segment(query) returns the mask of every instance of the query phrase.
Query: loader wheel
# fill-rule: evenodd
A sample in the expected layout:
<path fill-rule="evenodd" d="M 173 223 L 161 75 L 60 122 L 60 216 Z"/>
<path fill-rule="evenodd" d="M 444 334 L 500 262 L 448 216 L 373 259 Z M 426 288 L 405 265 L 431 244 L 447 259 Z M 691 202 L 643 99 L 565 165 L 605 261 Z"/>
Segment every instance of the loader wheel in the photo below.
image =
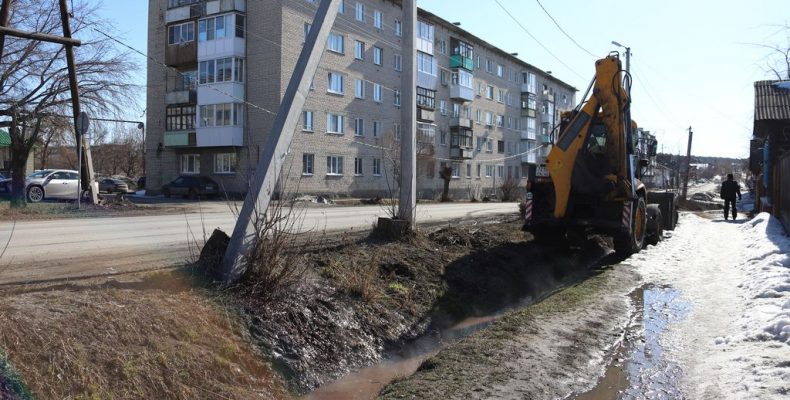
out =
<path fill-rule="evenodd" d="M 636 202 L 632 203 L 631 226 L 630 232 L 622 232 L 614 235 L 613 239 L 615 251 L 619 254 L 625 256 L 629 256 L 640 251 L 644 245 L 646 234 L 646 225 L 647 219 L 646 206 L 644 198 L 640 196 Z"/>
<path fill-rule="evenodd" d="M 662 238 L 663 234 L 662 215 L 660 208 L 657 204 L 647 205 L 647 222 L 646 224 L 647 232 L 646 243 L 652 245 L 657 245 Z"/>

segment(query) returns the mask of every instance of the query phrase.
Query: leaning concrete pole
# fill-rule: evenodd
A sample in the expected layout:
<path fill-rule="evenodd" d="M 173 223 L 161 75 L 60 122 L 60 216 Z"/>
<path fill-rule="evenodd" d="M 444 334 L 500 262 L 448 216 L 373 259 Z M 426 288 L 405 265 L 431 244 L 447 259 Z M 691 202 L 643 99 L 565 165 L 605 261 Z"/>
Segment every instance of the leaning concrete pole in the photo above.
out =
<path fill-rule="evenodd" d="M 398 217 L 403 220 L 409 221 L 410 227 L 414 228 L 416 217 L 416 102 L 415 94 L 416 82 L 415 24 L 417 19 L 416 0 L 404 0 L 402 4 L 403 16 L 403 62 L 401 113 L 401 176 Z"/>
<path fill-rule="evenodd" d="M 223 279 L 227 284 L 237 281 L 245 270 L 244 260 L 249 251 L 254 248 L 256 239 L 256 220 L 267 210 L 296 128 L 314 75 L 326 46 L 328 38 L 338 12 L 341 0 L 323 0 L 318 8 L 310 30 L 295 67 L 262 153 L 255 173 L 223 259 Z"/>

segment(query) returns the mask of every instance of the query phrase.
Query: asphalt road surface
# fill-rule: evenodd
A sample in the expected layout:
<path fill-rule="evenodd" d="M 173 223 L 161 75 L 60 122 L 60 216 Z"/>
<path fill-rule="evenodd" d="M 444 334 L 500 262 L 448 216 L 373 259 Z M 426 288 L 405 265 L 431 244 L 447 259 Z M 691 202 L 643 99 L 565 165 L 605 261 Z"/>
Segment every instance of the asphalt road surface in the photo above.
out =
<path fill-rule="evenodd" d="M 0 260 L 0 285 L 57 280 L 161 268 L 182 264 L 187 260 L 196 259 L 203 242 L 216 227 L 230 234 L 235 223 L 235 215 L 226 207 L 209 207 L 200 212 L 128 217 L 63 219 L 17 222 L 15 226 L 9 221 L 0 222 L 0 251 L 11 236 L 8 247 Z M 299 230 L 318 233 L 370 229 L 377 217 L 387 214 L 381 206 L 350 206 L 304 207 Z M 517 212 L 515 203 L 418 204 L 418 223 L 433 223 L 452 220 L 476 218 Z"/>

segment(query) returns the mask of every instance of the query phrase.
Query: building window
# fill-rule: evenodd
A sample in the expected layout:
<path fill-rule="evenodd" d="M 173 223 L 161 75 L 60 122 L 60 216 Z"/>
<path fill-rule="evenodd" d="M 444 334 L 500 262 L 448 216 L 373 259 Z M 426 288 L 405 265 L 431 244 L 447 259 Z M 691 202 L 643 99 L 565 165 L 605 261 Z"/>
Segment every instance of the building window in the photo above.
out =
<path fill-rule="evenodd" d="M 490 112 L 486 112 L 485 115 L 485 124 L 488 126 L 493 126 L 493 114 Z"/>
<path fill-rule="evenodd" d="M 355 135 L 358 136 L 363 136 L 364 134 L 364 120 L 361 118 L 356 118 L 355 121 Z"/>
<path fill-rule="evenodd" d="M 447 132 L 443 129 L 440 128 L 440 145 L 445 146 L 446 146 L 447 142 Z"/>
<path fill-rule="evenodd" d="M 332 72 L 328 72 L 328 92 L 338 94 L 344 94 L 344 86 L 343 82 L 344 80 L 344 76 L 340 74 Z"/>
<path fill-rule="evenodd" d="M 504 178 L 504 166 L 502 165 L 498 165 L 497 168 L 497 177 L 500 178 Z"/>
<path fill-rule="evenodd" d="M 327 175 L 343 175 L 343 156 L 327 156 Z"/>
<path fill-rule="evenodd" d="M 233 15 L 229 14 L 203 19 L 198 22 L 198 41 L 202 42 L 225 38 L 226 37 L 228 28 L 233 29 L 232 20 Z"/>
<path fill-rule="evenodd" d="M 382 65 L 383 55 L 383 49 L 378 47 L 373 47 L 373 63 L 376 65 Z"/>
<path fill-rule="evenodd" d="M 498 64 L 497 65 L 497 76 L 499 77 L 503 77 L 504 73 L 504 68 L 502 65 Z"/>
<path fill-rule="evenodd" d="M 341 0 L 340 5 L 338 11 L 339 14 L 345 14 L 345 0 Z"/>
<path fill-rule="evenodd" d="M 394 29 L 395 35 L 399 37 L 402 36 L 402 25 L 401 21 L 396 19 L 394 22 Z"/>
<path fill-rule="evenodd" d="M 478 179 L 481 178 L 481 167 L 482 165 L 478 163 L 476 166 L 476 176 Z"/>
<path fill-rule="evenodd" d="M 452 165 L 452 170 L 451 177 L 454 178 L 459 178 L 460 176 L 460 163 L 454 162 L 450 165 Z"/>
<path fill-rule="evenodd" d="M 484 139 L 483 137 L 479 136 L 477 136 L 476 139 L 476 151 L 480 152 L 481 150 L 482 152 L 482 146 Z"/>
<path fill-rule="evenodd" d="M 493 165 L 486 165 L 485 168 L 485 177 L 488 178 L 492 177 L 493 175 L 494 170 Z"/>
<path fill-rule="evenodd" d="M 482 122 L 482 111 L 479 109 L 477 109 L 476 112 L 476 122 L 478 123 Z"/>
<path fill-rule="evenodd" d="M 457 103 L 452 103 L 452 114 L 451 114 L 453 118 L 459 118 L 460 116 L 461 105 Z"/>
<path fill-rule="evenodd" d="M 434 39 L 434 27 L 433 25 L 421 20 L 418 20 L 416 29 L 418 38 L 423 39 L 432 43 Z"/>
<path fill-rule="evenodd" d="M 202 61 L 198 63 L 198 70 L 199 84 L 209 84 L 217 82 L 243 82 L 244 72 L 244 60 L 240 58 L 230 57 L 212 60 Z"/>
<path fill-rule="evenodd" d="M 496 126 L 502 128 L 504 124 L 503 121 L 504 117 L 501 115 L 496 115 Z"/>
<path fill-rule="evenodd" d="M 497 102 L 502 103 L 504 103 L 505 97 L 505 90 L 503 89 L 498 89 L 497 92 Z"/>
<path fill-rule="evenodd" d="M 396 89 L 395 91 L 394 89 L 394 105 L 398 107 L 402 106 L 401 105 L 401 94 L 400 90 Z"/>
<path fill-rule="evenodd" d="M 492 101 L 494 97 L 495 87 L 490 85 L 486 87 L 486 98 L 488 99 L 492 99 Z"/>
<path fill-rule="evenodd" d="M 401 139 L 401 128 L 400 124 L 397 123 L 393 125 L 393 131 L 395 138 L 396 141 L 400 141 Z"/>
<path fill-rule="evenodd" d="M 439 107 L 441 116 L 442 115 L 447 115 L 447 101 L 445 100 L 440 100 L 440 107 Z"/>
<path fill-rule="evenodd" d="M 168 45 L 181 44 L 189 42 L 194 41 L 194 22 L 182 23 L 184 24 L 173 25 L 168 27 Z"/>
<path fill-rule="evenodd" d="M 373 23 L 374 27 L 378 29 L 382 29 L 382 22 L 383 16 L 382 12 L 378 10 L 374 10 L 373 17 Z"/>
<path fill-rule="evenodd" d="M 466 166 L 466 174 L 467 178 L 471 178 L 472 176 L 472 165 L 471 163 L 467 163 Z"/>
<path fill-rule="evenodd" d="M 354 159 L 355 163 L 354 174 L 356 176 L 362 176 L 363 174 L 363 159 L 361 158 L 356 158 Z"/>
<path fill-rule="evenodd" d="M 447 75 L 447 71 L 443 70 L 442 70 L 440 72 L 440 83 L 445 86 L 448 84 Z"/>
<path fill-rule="evenodd" d="M 225 103 L 223 104 L 200 105 L 200 115 L 201 127 L 238 126 L 242 118 L 242 103 Z"/>
<path fill-rule="evenodd" d="M 381 159 L 377 158 L 373 158 L 373 170 L 372 172 L 374 176 L 380 176 L 381 174 Z"/>
<path fill-rule="evenodd" d="M 501 140 L 498 140 L 497 143 L 497 152 L 501 154 L 505 152 L 505 142 Z"/>
<path fill-rule="evenodd" d="M 393 66 L 395 71 L 401 71 L 402 69 L 402 56 L 399 54 L 394 54 Z"/>
<path fill-rule="evenodd" d="M 365 97 L 365 81 L 361 79 L 357 79 L 355 82 L 355 97 L 359 99 L 364 99 Z"/>
<path fill-rule="evenodd" d="M 437 39 L 437 44 L 438 52 L 441 54 L 447 54 L 447 44 L 446 40 L 442 39 Z"/>
<path fill-rule="evenodd" d="M 436 68 L 436 64 L 433 56 L 429 54 L 418 51 L 416 56 L 417 68 L 418 71 L 432 76 L 437 76 Z"/>
<path fill-rule="evenodd" d="M 357 2 L 356 5 L 356 20 L 361 22 L 365 22 L 365 7 L 363 3 Z"/>
<path fill-rule="evenodd" d="M 383 128 L 382 122 L 378 121 L 373 121 L 373 135 L 374 137 L 378 137 L 382 132 L 382 126 Z"/>
<path fill-rule="evenodd" d="M 186 105 L 184 106 L 168 106 L 166 109 L 166 131 L 173 131 L 190 130 L 195 128 L 196 106 L 192 105 Z"/>
<path fill-rule="evenodd" d="M 492 60 L 488 60 L 487 58 L 486 63 L 486 69 L 485 67 L 486 72 L 491 73 L 493 73 L 494 66 L 494 62 Z"/>
<path fill-rule="evenodd" d="M 307 37 L 309 34 L 311 28 L 311 24 L 306 22 L 305 21 L 303 30 L 304 34 L 304 41 L 306 41 Z"/>
<path fill-rule="evenodd" d="M 314 171 L 314 154 L 304 153 L 303 156 L 303 164 L 302 175 L 313 175 Z"/>
<path fill-rule="evenodd" d="M 359 60 L 364 60 L 365 48 L 365 43 L 361 41 L 355 41 L 355 58 Z"/>
<path fill-rule="evenodd" d="M 181 173 L 186 174 L 200 174 L 200 154 L 184 154 L 181 158 Z"/>
<path fill-rule="evenodd" d="M 330 33 L 329 35 L 328 42 L 327 46 L 328 50 L 341 54 L 344 54 L 344 36 L 340 34 Z"/>
<path fill-rule="evenodd" d="M 220 153 L 214 155 L 214 174 L 232 174 L 236 173 L 236 153 Z"/>
<path fill-rule="evenodd" d="M 244 38 L 245 36 L 246 29 L 245 28 L 245 17 L 241 15 L 237 14 L 235 16 L 235 36 L 239 38 Z"/>
<path fill-rule="evenodd" d="M 431 109 L 431 110 L 435 109 L 435 92 L 436 91 L 417 86 L 416 91 L 416 98 L 417 106 L 424 108 Z"/>
<path fill-rule="evenodd" d="M 337 114 L 327 113 L 327 133 L 344 134 L 344 116 Z"/>
<path fill-rule="evenodd" d="M 304 111 L 303 114 L 303 123 L 302 130 L 305 131 L 309 132 L 313 132 L 314 128 L 314 121 L 313 117 L 314 117 L 313 111 Z"/>
<path fill-rule="evenodd" d="M 491 138 L 487 138 L 486 143 L 487 148 L 486 149 L 487 152 L 493 152 L 493 139 Z"/>
<path fill-rule="evenodd" d="M 378 103 L 382 103 L 382 87 L 380 84 L 374 83 L 373 86 L 373 100 Z"/>

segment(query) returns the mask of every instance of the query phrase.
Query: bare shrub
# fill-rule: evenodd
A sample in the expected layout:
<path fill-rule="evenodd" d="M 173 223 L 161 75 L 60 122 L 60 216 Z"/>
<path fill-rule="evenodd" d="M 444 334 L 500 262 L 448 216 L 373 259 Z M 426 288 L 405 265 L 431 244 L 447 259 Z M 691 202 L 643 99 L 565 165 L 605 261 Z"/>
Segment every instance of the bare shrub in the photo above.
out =
<path fill-rule="evenodd" d="M 519 186 L 517 180 L 509 178 L 503 182 L 499 188 L 502 194 L 502 201 L 512 201 L 516 199 L 518 192 Z"/>
<path fill-rule="evenodd" d="M 470 201 L 475 202 L 480 201 L 482 192 L 481 188 L 479 183 L 475 183 L 469 182 L 467 186 L 467 194 Z"/>

